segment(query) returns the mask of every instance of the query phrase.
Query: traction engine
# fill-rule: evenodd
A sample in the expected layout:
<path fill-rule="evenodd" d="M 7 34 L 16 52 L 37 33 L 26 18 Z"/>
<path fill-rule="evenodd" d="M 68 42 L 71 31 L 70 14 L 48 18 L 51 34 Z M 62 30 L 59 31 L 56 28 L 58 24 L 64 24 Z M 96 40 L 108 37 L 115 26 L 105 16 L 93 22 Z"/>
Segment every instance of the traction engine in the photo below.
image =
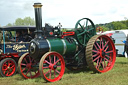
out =
<path fill-rule="evenodd" d="M 88 67 L 93 71 L 96 72 L 103 73 L 108 71 L 112 69 L 114 65 L 116 57 L 116 52 L 114 44 L 110 37 L 109 37 L 105 35 L 96 35 L 96 29 L 94 23 L 88 18 L 83 18 L 77 21 L 77 22 L 74 29 L 67 32 L 62 32 L 59 27 L 53 27 L 47 24 L 45 24 L 45 26 L 42 31 L 42 20 L 41 7 L 42 7 L 41 3 L 34 3 L 35 14 L 36 28 L 35 34 L 36 34 L 34 39 L 30 41 L 29 49 L 29 53 L 26 53 L 22 55 L 19 60 L 18 65 L 19 72 L 23 78 L 35 78 L 41 75 L 45 81 L 52 82 L 57 81 L 61 79 L 64 73 L 65 69 L 65 67 L 70 70 L 77 70 L 84 69 Z"/>

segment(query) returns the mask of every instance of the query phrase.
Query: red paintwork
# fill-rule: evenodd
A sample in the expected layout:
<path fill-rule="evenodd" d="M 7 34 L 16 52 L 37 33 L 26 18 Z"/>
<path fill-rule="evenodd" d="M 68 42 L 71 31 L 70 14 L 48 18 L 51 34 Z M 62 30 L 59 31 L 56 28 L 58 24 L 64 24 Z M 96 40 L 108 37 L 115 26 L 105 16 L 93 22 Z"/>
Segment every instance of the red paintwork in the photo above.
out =
<path fill-rule="evenodd" d="M 64 73 L 65 69 L 65 63 L 63 58 L 59 53 L 55 52 L 52 52 L 50 53 L 46 56 L 44 62 L 43 63 L 42 70 L 43 68 L 42 72 L 43 70 L 42 74 L 43 72 L 43 77 L 46 81 L 53 82 L 57 81 L 61 79 Z M 47 66 L 45 65 L 47 62 L 48 65 Z"/>
<path fill-rule="evenodd" d="M 0 56 L 2 56 L 2 58 L 6 57 L 4 58 L 9 58 L 13 56 L 14 57 L 21 57 L 17 54 L 19 53 L 11 53 L 7 54 L 6 52 L 6 54 L 2 53 Z"/>
<path fill-rule="evenodd" d="M 116 52 L 115 47 L 113 42 L 109 37 L 105 35 L 101 35 L 101 36 L 97 38 L 93 46 L 93 51 L 92 49 L 93 55 L 92 54 L 93 61 L 95 64 L 96 62 L 95 67 L 100 73 L 102 73 L 106 72 L 112 69 L 114 65 L 116 58 Z"/>
<path fill-rule="evenodd" d="M 75 35 L 75 32 L 63 32 L 63 36 L 62 34 L 61 38 L 64 38 L 64 36 L 68 36 Z"/>
<path fill-rule="evenodd" d="M 109 36 L 109 37 L 113 35 L 113 33 L 107 33 L 109 34 L 104 34 L 108 36 Z"/>
<path fill-rule="evenodd" d="M 19 53 L 11 53 L 7 54 L 6 52 L 6 54 L 2 53 L 0 56 L 0 62 L 2 59 L 9 58 L 15 58 L 13 57 L 17 58 L 21 57 L 17 54 Z"/>
<path fill-rule="evenodd" d="M 9 61 L 4 62 L 2 66 L 2 70 L 3 74 L 7 76 L 7 77 L 13 75 L 16 69 L 16 65 L 15 64 L 12 60 L 7 60 Z"/>

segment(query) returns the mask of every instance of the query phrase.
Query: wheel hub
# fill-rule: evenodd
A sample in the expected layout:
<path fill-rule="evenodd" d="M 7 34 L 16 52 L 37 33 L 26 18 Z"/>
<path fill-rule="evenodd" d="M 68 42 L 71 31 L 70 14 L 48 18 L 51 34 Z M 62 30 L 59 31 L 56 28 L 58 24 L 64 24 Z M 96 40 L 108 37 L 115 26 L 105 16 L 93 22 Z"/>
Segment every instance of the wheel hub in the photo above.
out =
<path fill-rule="evenodd" d="M 57 67 L 57 65 L 54 65 L 53 68 L 56 69 Z"/>
<path fill-rule="evenodd" d="M 31 68 L 32 64 L 33 63 L 29 63 L 26 65 L 28 66 L 26 67 L 31 69 L 32 67 Z"/>
<path fill-rule="evenodd" d="M 56 68 L 57 70 L 57 65 L 51 64 L 53 65 L 49 65 L 49 69 L 55 70 Z"/>
<path fill-rule="evenodd" d="M 106 54 L 104 50 L 102 48 L 100 51 L 100 57 L 103 58 L 104 58 Z"/>
<path fill-rule="evenodd" d="M 102 56 L 105 56 L 106 54 L 103 50 L 102 52 Z"/>

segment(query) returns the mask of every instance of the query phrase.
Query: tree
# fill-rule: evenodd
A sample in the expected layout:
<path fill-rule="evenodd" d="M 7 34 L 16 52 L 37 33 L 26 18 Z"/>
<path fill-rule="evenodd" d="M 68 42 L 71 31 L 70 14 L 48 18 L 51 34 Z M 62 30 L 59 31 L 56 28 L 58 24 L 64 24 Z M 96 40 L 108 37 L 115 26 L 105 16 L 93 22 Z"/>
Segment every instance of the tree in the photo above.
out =
<path fill-rule="evenodd" d="M 31 17 L 28 17 L 24 18 L 23 22 L 24 20 L 24 25 L 28 26 L 33 25 L 35 25 L 35 23 L 34 19 L 29 18 Z"/>
<path fill-rule="evenodd" d="M 24 25 L 24 20 L 20 18 L 17 18 L 15 21 L 14 25 L 17 26 L 22 25 L 20 26 Z"/>
<path fill-rule="evenodd" d="M 10 23 L 9 23 L 5 26 L 14 26 Z"/>
<path fill-rule="evenodd" d="M 24 19 L 20 18 L 17 18 L 13 24 L 9 23 L 5 26 L 34 26 L 35 24 L 35 20 L 33 18 L 29 17 L 25 17 Z"/>
<path fill-rule="evenodd" d="M 119 22 L 121 21 L 115 21 L 117 22 L 112 22 L 114 29 L 115 30 L 127 29 L 128 27 L 127 28 L 126 24 Z"/>

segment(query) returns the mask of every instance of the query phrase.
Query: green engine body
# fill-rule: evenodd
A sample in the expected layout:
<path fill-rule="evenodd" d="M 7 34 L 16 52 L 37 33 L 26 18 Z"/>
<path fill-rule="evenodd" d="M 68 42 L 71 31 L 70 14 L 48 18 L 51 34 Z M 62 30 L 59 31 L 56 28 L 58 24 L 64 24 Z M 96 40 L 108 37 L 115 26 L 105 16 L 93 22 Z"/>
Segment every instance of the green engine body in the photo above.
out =
<path fill-rule="evenodd" d="M 70 54 L 74 54 L 78 49 L 78 41 L 77 43 L 76 39 L 72 38 L 66 38 L 62 39 L 56 38 L 58 39 L 46 39 L 48 43 L 49 47 L 49 51 L 54 51 L 59 53 L 63 55 Z"/>

